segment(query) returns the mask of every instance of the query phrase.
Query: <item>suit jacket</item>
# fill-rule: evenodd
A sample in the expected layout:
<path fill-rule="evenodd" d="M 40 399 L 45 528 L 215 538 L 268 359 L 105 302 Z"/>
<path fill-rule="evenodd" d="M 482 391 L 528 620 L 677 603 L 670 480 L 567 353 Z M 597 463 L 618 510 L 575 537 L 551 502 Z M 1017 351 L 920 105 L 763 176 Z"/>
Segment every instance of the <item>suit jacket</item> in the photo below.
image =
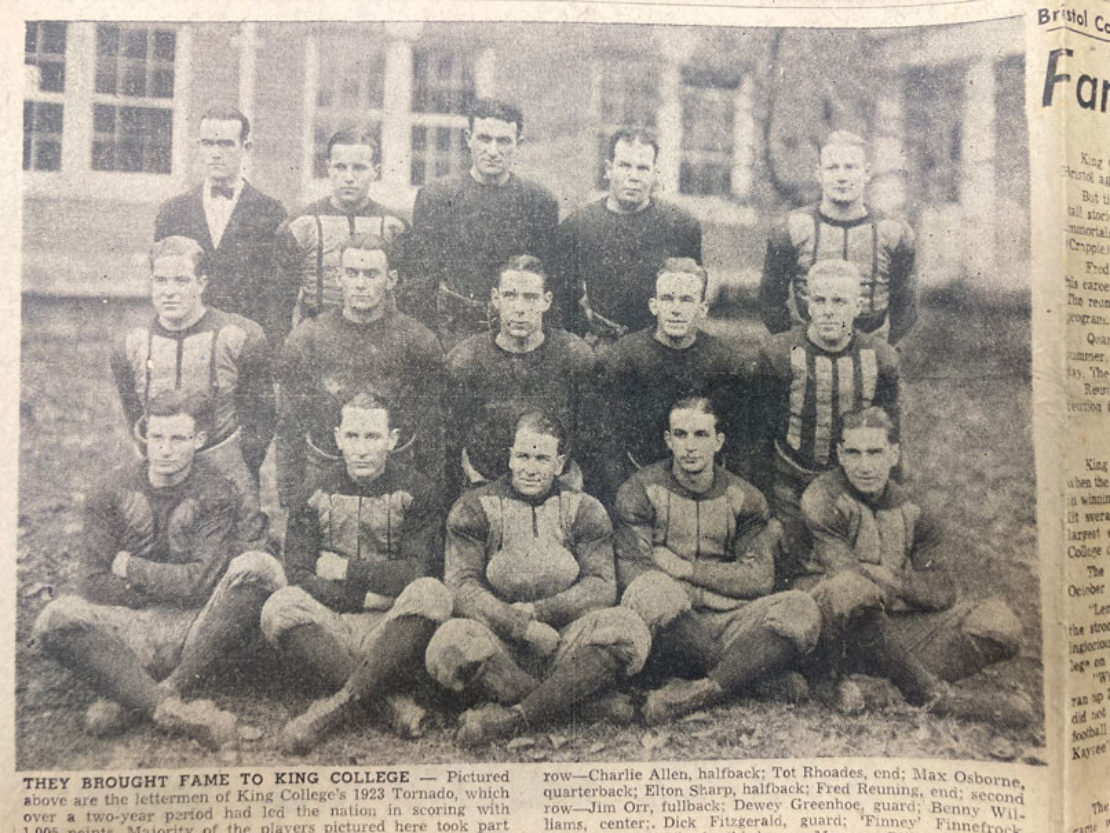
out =
<path fill-rule="evenodd" d="M 192 238 L 202 245 L 209 259 L 207 269 L 209 283 L 205 291 L 206 305 L 245 316 L 261 324 L 273 343 L 274 337 L 274 307 L 278 300 L 273 263 L 277 229 L 287 214 L 279 201 L 263 193 L 245 181 L 241 193 L 218 247 L 213 245 L 203 207 L 203 184 L 164 203 L 159 210 L 155 224 L 155 240 L 177 235 Z"/>

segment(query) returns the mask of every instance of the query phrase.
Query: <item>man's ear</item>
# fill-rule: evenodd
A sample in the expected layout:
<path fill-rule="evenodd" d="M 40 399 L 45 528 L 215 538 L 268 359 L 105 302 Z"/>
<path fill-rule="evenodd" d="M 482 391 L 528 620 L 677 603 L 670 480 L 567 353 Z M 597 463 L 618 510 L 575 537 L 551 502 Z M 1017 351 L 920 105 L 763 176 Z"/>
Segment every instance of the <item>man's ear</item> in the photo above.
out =
<path fill-rule="evenodd" d="M 545 313 L 550 309 L 553 302 L 553 293 L 548 290 L 543 293 L 542 299 L 543 303 L 541 312 Z"/>
<path fill-rule="evenodd" d="M 556 455 L 555 459 L 556 465 L 556 476 L 560 476 L 564 473 L 568 459 L 568 455 L 564 453 Z"/>
<path fill-rule="evenodd" d="M 900 444 L 898 443 L 891 443 L 891 450 L 893 458 L 892 468 L 900 463 L 901 459 Z"/>
<path fill-rule="evenodd" d="M 388 442 L 388 448 L 391 452 L 395 450 L 400 440 L 400 428 L 392 428 L 389 433 Z"/>
<path fill-rule="evenodd" d="M 612 164 L 612 160 L 607 159 L 604 162 L 603 178 L 607 181 L 609 181 L 611 177 Z"/>
<path fill-rule="evenodd" d="M 202 430 L 196 430 L 194 433 L 194 450 L 197 451 L 204 447 L 208 440 L 207 432 Z"/>
<path fill-rule="evenodd" d="M 393 290 L 396 286 L 399 280 L 399 271 L 395 269 L 391 269 L 387 271 L 387 278 L 386 285 L 388 290 Z"/>
<path fill-rule="evenodd" d="M 716 434 L 716 441 L 715 454 L 721 451 L 726 441 L 726 435 L 722 432 L 718 431 Z"/>
<path fill-rule="evenodd" d="M 248 139 L 242 142 L 242 147 L 245 152 L 250 153 L 253 146 L 252 141 Z"/>
<path fill-rule="evenodd" d="M 659 307 L 657 299 L 653 296 L 648 299 L 648 306 L 651 313 L 654 317 L 658 317 L 659 313 Z"/>

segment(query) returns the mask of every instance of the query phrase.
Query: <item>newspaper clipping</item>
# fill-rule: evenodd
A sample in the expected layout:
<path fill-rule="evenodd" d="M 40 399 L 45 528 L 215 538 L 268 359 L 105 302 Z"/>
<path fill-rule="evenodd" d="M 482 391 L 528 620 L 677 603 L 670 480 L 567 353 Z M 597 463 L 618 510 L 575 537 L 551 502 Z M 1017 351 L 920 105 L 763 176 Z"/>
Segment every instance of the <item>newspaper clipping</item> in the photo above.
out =
<path fill-rule="evenodd" d="M 1104 554 L 1110 543 L 1110 176 L 1110 12 L 1102 4 L 1039 6 L 1014 0 L 788 3 L 505 2 L 178 6 L 23 5 L 7 15 L 25 43 L 9 89 L 21 91 L 23 148 L 8 222 L 19 292 L 18 424 L 11 420 L 12 581 L 7 764 L 12 828 L 28 833 L 491 833 L 499 831 L 935 831 L 939 833 L 1093 833 L 1109 829 L 1110 604 Z"/>

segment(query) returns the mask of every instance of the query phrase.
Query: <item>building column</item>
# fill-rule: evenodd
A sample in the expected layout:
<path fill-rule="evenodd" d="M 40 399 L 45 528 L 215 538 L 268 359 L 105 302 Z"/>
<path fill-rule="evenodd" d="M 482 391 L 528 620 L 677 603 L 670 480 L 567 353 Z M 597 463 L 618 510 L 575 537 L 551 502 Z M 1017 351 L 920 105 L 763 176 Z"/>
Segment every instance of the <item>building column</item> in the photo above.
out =
<path fill-rule="evenodd" d="M 254 112 L 257 52 L 257 24 L 253 22 L 245 22 L 240 25 L 238 37 L 239 55 L 239 77 L 238 106 L 241 111 L 253 120 L 256 114 Z"/>
<path fill-rule="evenodd" d="M 474 71 L 475 93 L 478 98 L 491 98 L 496 97 L 496 55 L 493 49 L 487 47 L 477 54 L 475 61 Z"/>
<path fill-rule="evenodd" d="M 683 125 L 681 66 L 689 59 L 694 47 L 691 35 L 680 27 L 658 30 L 655 39 L 663 63 L 659 73 L 659 107 L 657 113 L 657 132 L 660 144 L 660 151 L 657 169 L 659 186 L 662 190 L 677 194 L 680 189 Z"/>
<path fill-rule="evenodd" d="M 78 182 L 81 175 L 90 170 L 93 135 L 93 96 L 95 71 L 73 71 L 78 67 L 95 67 L 96 53 L 96 32 L 94 23 L 76 22 L 67 25 L 65 94 L 63 100 L 63 125 L 60 178 L 68 184 Z M 176 164 L 178 144 L 177 127 L 181 120 L 175 102 L 174 125 L 174 161 Z M 175 164 L 173 170 L 175 177 L 182 173 Z M 175 92 L 179 82 L 175 73 Z M 35 98 L 34 94 L 25 97 Z"/>
<path fill-rule="evenodd" d="M 406 187 L 410 184 L 411 154 L 411 134 L 410 113 L 412 101 L 413 75 L 413 45 L 423 26 L 419 23 L 391 23 L 386 25 L 386 32 L 390 39 L 386 49 L 384 80 L 383 117 L 381 128 L 382 160 L 381 182 L 388 187 Z"/>
<path fill-rule="evenodd" d="M 899 84 L 883 88 L 889 92 L 880 96 L 876 104 L 876 109 L 871 163 L 872 177 L 868 192 L 868 203 L 883 212 L 899 215 L 904 212 L 906 198 L 904 142 L 905 130 L 904 113 L 900 94 L 903 87 Z"/>
<path fill-rule="evenodd" d="M 963 217 L 962 255 L 969 276 L 973 281 L 997 280 L 994 165 L 995 149 L 995 77 L 993 59 L 981 59 L 972 65 L 967 72 L 962 124 L 961 173 L 959 196 Z"/>
<path fill-rule="evenodd" d="M 731 194 L 742 202 L 747 202 L 751 195 L 758 129 L 754 116 L 755 101 L 754 94 L 755 83 L 752 75 L 749 73 L 744 75 L 734 95 L 733 118 L 733 143 L 731 177 Z"/>

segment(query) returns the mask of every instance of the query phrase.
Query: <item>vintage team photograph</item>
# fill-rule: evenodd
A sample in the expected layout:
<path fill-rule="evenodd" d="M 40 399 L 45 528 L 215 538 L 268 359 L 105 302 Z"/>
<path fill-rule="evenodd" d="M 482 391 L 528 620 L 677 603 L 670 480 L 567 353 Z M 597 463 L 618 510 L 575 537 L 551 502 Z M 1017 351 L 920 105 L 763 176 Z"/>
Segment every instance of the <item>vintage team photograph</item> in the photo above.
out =
<path fill-rule="evenodd" d="M 1020 18 L 970 24 L 881 29 L 486 22 L 169 22 L 25 21 L 16 680 L 17 768 L 28 770 L 305 764 L 678 760 L 853 756 L 1045 762 L 1041 615 L 1031 414 L 1029 155 Z"/>

